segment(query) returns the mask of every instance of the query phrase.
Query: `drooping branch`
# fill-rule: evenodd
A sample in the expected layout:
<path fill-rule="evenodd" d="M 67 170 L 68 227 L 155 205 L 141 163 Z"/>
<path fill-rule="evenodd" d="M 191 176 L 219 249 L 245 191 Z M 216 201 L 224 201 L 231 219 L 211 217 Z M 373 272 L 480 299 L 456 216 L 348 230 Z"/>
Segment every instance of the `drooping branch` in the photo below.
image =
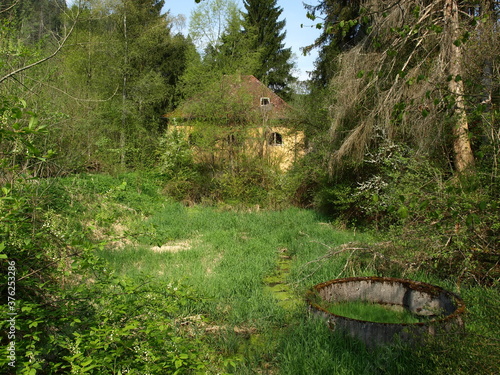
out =
<path fill-rule="evenodd" d="M 416 0 L 398 1 L 398 7 L 392 7 L 390 12 L 380 14 L 379 9 L 387 9 L 394 1 L 377 2 L 370 0 L 365 3 L 373 16 L 371 32 L 361 43 L 340 55 L 337 75 L 333 78 L 331 87 L 335 90 L 335 101 L 330 108 L 332 117 L 330 132 L 333 147 L 329 160 L 330 173 L 341 165 L 341 160 L 346 157 L 357 162 L 361 162 L 369 147 L 376 146 L 380 142 L 410 142 L 418 152 L 435 152 L 439 141 L 446 142 L 446 125 L 451 114 L 456 125 L 451 131 L 455 168 L 459 173 L 467 168 L 474 162 L 468 134 L 464 85 L 460 78 L 465 75 L 462 62 L 462 49 L 457 41 L 461 38 L 457 0 L 444 0 L 437 2 Z M 456 11 L 447 13 L 445 6 L 449 3 L 455 3 Z M 446 106 L 451 96 L 454 108 Z"/>
<path fill-rule="evenodd" d="M 6 6 L 8 7 L 4 9 L 0 9 L 0 14 L 8 11 L 18 4 L 20 0 L 16 0 L 14 3 L 9 6 Z"/>
<path fill-rule="evenodd" d="M 111 95 L 104 99 L 97 99 L 91 98 L 93 99 L 82 98 L 76 97 L 72 95 L 66 91 L 42 81 L 30 77 L 29 80 L 34 82 L 40 85 L 42 85 L 51 89 L 59 92 L 73 100 L 77 102 L 94 103 L 99 103 L 108 102 L 116 96 L 120 87 L 118 86 L 116 87 L 114 91 Z M 21 82 L 18 83 L 22 84 Z"/>

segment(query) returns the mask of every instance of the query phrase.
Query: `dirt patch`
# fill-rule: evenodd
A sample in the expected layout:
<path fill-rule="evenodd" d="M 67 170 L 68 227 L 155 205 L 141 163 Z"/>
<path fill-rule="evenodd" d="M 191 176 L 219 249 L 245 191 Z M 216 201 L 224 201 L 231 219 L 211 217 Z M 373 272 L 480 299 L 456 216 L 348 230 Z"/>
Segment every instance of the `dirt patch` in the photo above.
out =
<path fill-rule="evenodd" d="M 250 240 L 251 238 L 248 232 L 242 232 L 240 235 L 241 240 Z"/>
<path fill-rule="evenodd" d="M 84 224 L 88 227 L 92 229 L 92 236 L 98 241 L 102 241 L 106 242 L 106 247 L 109 249 L 121 249 L 127 246 L 134 246 L 136 243 L 126 236 L 129 229 L 127 226 L 120 222 L 115 222 L 108 228 L 103 227 L 98 225 L 98 223 L 94 221 L 89 221 Z"/>
<path fill-rule="evenodd" d="M 235 333 L 244 336 L 248 336 L 259 333 L 258 332 L 257 328 L 253 327 L 235 326 L 233 327 L 225 325 L 218 325 L 210 324 L 206 318 L 200 314 L 196 315 L 184 317 L 182 320 L 176 322 L 177 324 L 191 332 L 189 333 L 194 333 L 193 330 L 200 330 L 205 332 L 211 334 L 222 332 L 226 332 L 231 330 Z"/>
<path fill-rule="evenodd" d="M 180 251 L 184 251 L 188 250 L 192 248 L 192 244 L 190 240 L 187 240 L 183 241 L 175 241 L 167 242 L 167 243 L 160 246 L 154 246 L 150 248 L 155 252 L 165 252 L 176 253 Z"/>
<path fill-rule="evenodd" d="M 112 224 L 112 229 L 113 231 L 116 235 L 121 237 L 125 235 L 125 233 L 128 229 L 126 226 L 119 222 L 116 222 Z"/>
<path fill-rule="evenodd" d="M 127 246 L 132 246 L 134 245 L 134 241 L 133 241 L 127 237 L 127 235 L 128 227 L 127 227 L 121 223 L 117 222 L 115 222 L 112 226 L 112 230 L 115 235 L 115 237 L 111 239 L 110 244 L 112 247 L 116 248 L 121 249 Z"/>
<path fill-rule="evenodd" d="M 204 262 L 206 265 L 206 274 L 209 275 L 210 275 L 214 273 L 214 269 L 220 262 L 223 258 L 223 254 L 222 253 L 218 253 L 214 258 L 209 260 L 207 259 L 206 258 Z"/>

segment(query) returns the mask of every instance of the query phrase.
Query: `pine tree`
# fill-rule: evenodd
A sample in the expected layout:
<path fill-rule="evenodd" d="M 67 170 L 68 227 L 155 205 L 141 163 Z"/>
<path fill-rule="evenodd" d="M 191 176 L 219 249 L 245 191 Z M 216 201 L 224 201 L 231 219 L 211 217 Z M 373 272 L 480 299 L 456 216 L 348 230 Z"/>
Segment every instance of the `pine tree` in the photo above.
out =
<path fill-rule="evenodd" d="M 254 74 L 261 81 L 278 94 L 286 98 L 289 92 L 289 85 L 294 79 L 291 74 L 291 70 L 293 65 L 290 61 L 291 53 L 291 49 L 284 46 L 284 40 L 287 32 L 283 31 L 286 23 L 286 20 L 278 20 L 282 12 L 282 8 L 277 6 L 277 0 L 244 0 L 244 6 L 246 11 L 243 15 L 244 21 L 243 25 L 244 29 L 244 33 L 255 35 L 252 51 L 259 52 L 260 60 Z"/>
<path fill-rule="evenodd" d="M 360 17 L 361 5 L 361 1 L 341 0 L 320 0 L 317 5 L 304 5 L 308 13 L 308 17 L 314 21 L 318 18 L 321 22 L 317 23 L 317 27 L 321 27 L 322 31 L 319 37 L 311 45 L 304 47 L 303 52 L 308 53 L 315 48 L 319 49 L 318 57 L 315 63 L 315 69 L 312 74 L 312 79 L 316 86 L 326 88 L 339 67 L 336 65 L 338 55 L 348 50 L 360 42 L 366 34 L 367 25 L 365 20 Z"/>
<path fill-rule="evenodd" d="M 19 38 L 26 42 L 34 44 L 39 42 L 49 35 L 58 35 L 61 31 L 62 24 L 61 21 L 61 16 L 67 8 L 66 4 L 64 0 L 25 0 L 23 1 L 7 1 L 5 5 L 2 3 L 5 1 L 0 2 L 0 20 L 5 20 L 9 19 L 9 24 L 15 27 L 19 32 Z"/>

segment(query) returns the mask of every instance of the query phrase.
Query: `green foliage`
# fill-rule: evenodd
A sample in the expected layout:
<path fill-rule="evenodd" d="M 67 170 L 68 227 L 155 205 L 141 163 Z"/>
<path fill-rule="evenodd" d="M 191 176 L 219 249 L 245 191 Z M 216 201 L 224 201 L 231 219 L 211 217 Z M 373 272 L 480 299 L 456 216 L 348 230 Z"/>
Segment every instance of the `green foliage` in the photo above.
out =
<path fill-rule="evenodd" d="M 460 374 L 466 374 L 473 372 L 485 375 L 498 372 L 498 363 L 494 358 L 498 355 L 500 347 L 494 335 L 499 329 L 497 322 L 488 322 L 490 317 L 496 314 L 499 305 L 495 301 L 498 293 L 495 288 L 473 288 L 462 291 L 462 296 L 466 301 L 468 312 L 465 319 L 466 334 L 447 334 L 430 339 L 426 345 L 408 346 L 398 343 L 388 346 L 368 349 L 358 341 L 338 333 L 332 334 L 325 322 L 312 316 L 306 321 L 300 321 L 294 326 L 288 326 L 279 337 L 279 367 L 283 373 L 324 374 L 356 374 L 360 373 L 371 374 L 412 374 L 416 371 L 423 374 L 446 374 L 451 371 Z M 485 319 L 480 316 L 487 315 Z"/>
<path fill-rule="evenodd" d="M 61 14 L 67 9 L 65 1 L 61 0 L 26 0 L 21 3 L 15 4 L 11 2 L 7 3 L 0 14 L 0 19 L 6 20 L 10 19 L 15 27 L 20 33 L 20 37 L 29 43 L 47 42 L 47 35 L 52 32 L 58 35 L 61 31 L 62 25 L 61 18 Z M 9 5 L 14 5 L 9 12 L 5 12 L 4 8 L 9 8 Z"/>
<path fill-rule="evenodd" d="M 466 373 L 475 367 L 480 374 L 494 373 L 497 366 L 495 359 L 499 348 L 494 338 L 499 329 L 493 317 L 498 305 L 494 290 L 484 287 L 469 289 L 463 287 L 461 293 L 470 311 L 465 322 L 468 335 L 459 337 L 447 335 L 432 342 L 430 347 L 409 348 L 397 345 L 370 351 L 361 344 L 341 335 L 333 334 L 323 322 L 305 318 L 302 309 L 289 313 L 265 293 L 264 278 L 273 274 L 282 249 L 290 256 L 290 271 L 285 277 L 289 284 L 293 298 L 300 298 L 304 290 L 316 283 L 338 277 L 376 272 L 357 263 L 353 256 L 355 250 L 324 258 L 326 252 L 354 239 L 367 239 L 359 234 L 340 233 L 309 211 L 294 209 L 281 211 L 239 212 L 171 204 L 142 224 L 151 236 L 142 238 L 138 246 L 116 251 L 101 252 L 120 273 L 139 278 L 141 271 L 167 279 L 189 277 L 185 280 L 205 299 L 188 307 L 198 317 L 188 321 L 196 333 L 196 326 L 204 341 L 224 357 L 212 361 L 219 370 L 227 365 L 235 373 L 251 373 L 263 368 L 283 373 L 364 373 L 409 374 L 416 368 L 424 374 L 443 373 L 450 370 Z M 171 245 L 189 243 L 181 251 L 168 250 Z M 464 350 L 464 345 L 478 345 L 482 349 Z M 152 246 L 164 246 L 164 251 L 150 251 Z M 422 276 L 406 274 L 420 281 Z M 487 353 L 487 360 L 480 353 Z"/>
<path fill-rule="evenodd" d="M 441 86 L 430 86 L 433 75 L 416 71 L 434 66 L 425 59 L 446 30 L 430 21 L 423 26 L 403 24 L 371 36 L 370 54 L 356 52 L 356 59 L 377 54 L 396 41 L 381 57 L 382 67 L 350 65 L 352 80 L 326 90 L 314 88 L 313 95 L 302 103 L 296 122 L 305 130 L 312 151 L 285 176 L 262 159 L 245 154 L 240 141 L 251 133 L 247 126 L 260 121 L 248 110 L 250 98 L 221 83 L 221 75 L 258 71 L 269 46 L 278 58 L 265 60 L 289 68 L 276 1 L 266 1 L 262 12 L 254 12 L 257 2 L 247 1 L 243 36 L 240 16 L 233 10 L 218 42 L 200 58 L 191 41 L 171 33 L 169 19 L 161 14 L 162 0 L 112 2 L 96 0 L 67 9 L 61 1 L 16 2 L 14 7 L 0 13 L 0 77 L 54 53 L 52 44 L 79 19 L 67 44 L 50 61 L 19 72 L 0 86 L 0 293 L 4 310 L 17 312 L 15 326 L 4 320 L 0 324 L 2 332 L 15 332 L 16 373 L 235 373 L 278 372 L 295 374 L 366 373 L 498 373 L 498 365 L 498 245 L 500 238 L 498 151 L 497 52 L 486 16 L 474 22 L 482 37 L 464 29 L 454 44 L 465 49 L 466 70 L 449 76 L 449 82 L 465 83 L 470 135 L 477 161 L 475 173 L 455 177 L 448 170 L 451 139 L 436 130 L 452 130 L 449 114 L 457 103 L 446 91 L 446 76 Z M 331 333 L 322 325 L 304 319 L 299 296 L 313 284 L 337 277 L 366 274 L 390 274 L 420 279 L 433 278 L 462 294 L 467 303 L 466 334 L 459 343 L 449 336 L 416 350 L 397 346 L 368 353 L 363 346 Z M 347 6 L 322 1 L 321 6 L 330 7 L 322 38 L 333 43 L 322 51 L 316 78 L 326 84 L 337 67 L 331 63 L 344 47 L 356 44 L 371 21 L 357 2 Z M 329 143 L 327 113 L 329 104 L 347 102 L 345 117 L 336 130 L 350 135 L 377 98 L 389 105 L 376 114 L 388 122 L 373 122 L 373 137 L 359 150 L 359 162 L 343 159 L 337 174 L 331 174 L 328 161 L 340 139 Z M 208 93 L 206 104 L 193 103 L 189 111 L 208 120 L 187 139 L 179 132 L 165 132 L 159 118 L 180 103 L 181 94 Z M 365 224 L 391 243 L 333 254 L 338 245 L 365 236 L 339 232 L 313 212 L 286 208 L 290 202 L 323 210 L 341 225 Z M 153 169 L 152 173 L 82 175 L 50 179 L 59 172 L 118 170 L 122 167 Z M 297 310 L 285 309 L 265 280 L 279 278 Z M 288 83 L 284 69 L 263 66 L 269 84 L 279 91 Z M 368 98 L 362 103 L 338 95 L 343 84 L 351 93 L 360 87 Z M 410 133 L 408 124 L 422 124 L 423 143 L 431 141 L 428 150 Z M 186 204 L 205 203 L 216 208 L 186 207 L 159 194 L 161 190 Z M 275 32 L 266 32 L 275 39 L 257 42 L 266 22 Z M 421 19 L 424 10 L 411 6 L 404 16 Z M 259 14 L 260 24 L 250 24 L 250 14 Z M 282 269 L 278 260 L 285 255 L 289 269 Z M 8 369 L 7 356 L 0 357 L 0 366 Z M 401 93 L 386 102 L 384 94 Z"/>
<path fill-rule="evenodd" d="M 236 131 L 256 124 L 258 120 L 262 120 L 258 113 L 254 110 L 253 96 L 248 91 L 247 87 L 242 83 L 244 78 L 239 74 L 229 76 L 220 74 L 212 81 L 205 81 L 203 91 L 199 92 L 182 105 L 181 108 L 185 115 L 197 119 L 201 119 L 202 125 L 208 129 L 202 129 L 203 134 L 217 131 L 209 127 L 223 128 L 224 127 L 231 127 Z M 232 129 L 225 129 L 229 132 Z"/>
<path fill-rule="evenodd" d="M 212 65 L 217 67 L 222 73 L 229 74 L 238 72 L 242 74 L 254 75 L 259 69 L 261 62 L 260 58 L 262 52 L 262 48 L 255 48 L 255 42 L 256 36 L 254 32 L 242 33 L 243 21 L 238 12 L 238 16 L 232 17 L 226 29 L 221 38 L 221 45 L 216 54 L 214 50 L 208 50 L 205 60 Z"/>
<path fill-rule="evenodd" d="M 219 50 L 223 33 L 227 30 L 230 24 L 239 18 L 238 11 L 238 6 L 234 0 L 209 0 L 195 8 L 190 16 L 189 29 L 189 34 L 197 46 L 200 51 Z"/>
<path fill-rule="evenodd" d="M 273 202 L 268 202 L 267 197 L 269 193 L 278 189 L 278 181 L 279 171 L 273 170 L 272 166 L 264 162 L 258 158 L 247 157 L 240 161 L 239 165 L 232 169 L 227 168 L 218 175 L 215 181 L 221 200 L 230 204 L 238 203 L 244 205 L 260 205 L 267 206 Z"/>
<path fill-rule="evenodd" d="M 350 251 L 324 258 L 326 252 L 345 242 L 367 239 L 365 235 L 337 231 L 312 211 L 293 209 L 278 211 L 240 211 L 186 206 L 165 200 L 158 192 L 162 180 L 152 175 L 127 174 L 117 177 L 102 175 L 84 175 L 40 182 L 40 190 L 45 193 L 39 209 L 40 223 L 45 229 L 38 232 L 36 243 L 50 233 L 50 241 L 57 237 L 60 245 L 71 243 L 71 263 L 62 253 L 51 253 L 47 242 L 39 252 L 60 259 L 59 268 L 46 268 L 43 274 L 57 276 L 44 281 L 37 301 L 19 301 L 18 332 L 24 336 L 17 340 L 17 372 L 112 374 L 121 372 L 138 373 L 249 373 L 266 370 L 287 373 L 340 373 L 358 372 L 400 374 L 417 367 L 424 373 L 444 373 L 446 368 L 462 371 L 475 367 L 479 373 L 494 372 L 498 348 L 490 338 L 496 334 L 498 327 L 491 314 L 497 307 L 495 291 L 480 287 L 470 290 L 463 286 L 462 294 L 470 311 L 466 323 L 469 335 L 461 339 L 473 348 L 482 348 L 464 353 L 462 344 L 446 336 L 446 342 L 437 341 L 431 350 L 393 347 L 370 352 L 362 345 L 339 335 L 332 335 L 323 323 L 304 319 L 300 296 L 312 285 L 335 277 L 374 273 L 373 264 L 360 264 Z M 75 221 L 85 222 L 100 215 L 109 210 L 109 223 L 118 223 L 127 227 L 123 235 L 128 241 L 116 242 L 111 232 L 106 245 L 89 241 L 91 234 L 78 237 L 70 228 L 77 228 Z M 289 269 L 281 276 L 288 284 L 290 298 L 297 299 L 297 311 L 285 309 L 264 284 L 265 279 L 276 272 L 283 250 L 288 257 Z M 36 279 L 34 275 L 18 282 L 20 287 L 31 286 Z M 103 230 L 95 224 L 91 229 L 96 235 Z M 23 296 L 30 295 L 34 289 L 24 289 Z M 22 240 L 19 246 L 30 247 Z M 96 254 L 108 260 L 103 262 Z"/>
<path fill-rule="evenodd" d="M 323 34 L 315 43 L 322 48 L 315 78 L 319 86 L 328 85 L 328 91 L 313 86 L 312 98 L 321 98 L 317 93 L 327 93 L 322 106 L 330 112 L 323 116 L 323 125 L 330 128 L 310 140 L 313 150 L 305 159 L 302 173 L 312 190 L 314 206 L 330 214 L 343 224 L 371 228 L 394 245 L 385 255 L 407 264 L 410 269 L 415 267 L 446 277 L 457 277 L 464 281 L 490 284 L 498 280 L 498 229 L 498 136 L 498 100 L 493 93 L 498 91 L 498 80 L 493 73 L 493 67 L 498 65 L 498 39 L 484 36 L 494 33 L 494 23 L 485 20 L 495 16 L 485 7 L 468 8 L 457 2 L 462 11 L 481 15 L 482 23 L 465 18 L 458 18 L 456 35 L 433 10 L 441 2 L 406 3 L 399 9 L 388 6 L 384 13 L 371 12 L 358 2 L 347 3 L 322 1 L 318 6 L 308 7 L 310 18 L 324 17 Z M 476 166 L 463 175 L 453 168 L 453 160 L 457 161 L 456 132 L 457 106 L 465 99 L 463 124 L 468 125 L 466 141 L 470 140 Z M 439 61 L 450 60 L 443 55 L 448 49 L 459 46 L 461 70 L 450 72 L 432 68 Z M 464 92 L 454 96 L 449 91 L 449 84 L 464 84 Z M 307 167 L 315 171 L 318 163 L 322 165 L 323 173 L 310 173 Z M 313 121 L 307 123 L 308 135 L 314 135 Z M 381 269 L 390 270 L 394 264 L 389 261 Z M 474 33 L 480 34 L 482 43 L 476 42 Z M 301 196 L 307 196 L 302 187 Z"/>
<path fill-rule="evenodd" d="M 156 137 L 163 125 L 160 116 L 176 107 L 180 98 L 178 83 L 187 63 L 187 49 L 193 44 L 181 35 L 173 35 L 170 29 L 172 21 L 161 13 L 162 1 L 118 2 L 91 1 L 73 5 L 69 10 L 62 1 L 42 1 L 30 7 L 28 3 L 16 4 L 1 14 L 2 44 L 0 48 L 0 73 L 2 77 L 12 71 L 48 56 L 55 51 L 50 43 L 36 43 L 30 38 L 23 38 L 24 31 L 17 28 L 18 23 L 29 25 L 28 19 L 42 17 L 36 32 L 41 34 L 41 39 L 53 41 L 53 30 L 44 29 L 43 25 L 49 25 L 48 16 L 58 20 L 60 30 L 73 30 L 64 47 L 50 60 L 51 64 L 41 64 L 19 72 L 14 78 L 3 82 L 0 93 L 21 95 L 31 107 L 36 108 L 40 121 L 47 124 L 47 137 L 38 141 L 47 148 L 55 150 L 61 157 L 57 159 L 57 165 L 46 164 L 43 174 L 52 176 L 62 171 L 115 171 L 125 168 L 152 168 L 154 160 L 150 157 L 156 146 Z M 47 2 L 59 11 L 47 12 Z"/>
<path fill-rule="evenodd" d="M 2 280 L 10 280 L 1 284 L 0 293 L 5 311 L 9 311 L 14 322 L 3 320 L 0 326 L 3 332 L 9 332 L 8 340 L 3 347 L 5 352 L 14 345 L 14 357 L 2 356 L 0 363 L 3 368 L 15 367 L 17 374 L 52 373 L 99 374 L 164 372 L 181 374 L 199 372 L 204 368 L 199 342 L 185 337 L 179 333 L 174 319 L 180 314 L 179 308 L 197 299 L 188 286 L 148 280 L 133 280 L 115 276 L 95 254 L 96 249 L 103 245 L 93 243 L 81 224 L 88 218 L 80 214 L 91 207 L 93 215 L 99 216 L 98 208 L 102 213 L 114 203 L 116 216 L 110 218 L 113 222 L 122 216 L 124 203 L 145 212 L 145 200 L 141 192 L 157 195 L 156 189 L 129 176 L 119 184 L 114 179 L 99 177 L 97 183 L 91 178 L 73 180 L 68 186 L 57 180 L 39 181 L 28 177 L 33 168 L 28 162 L 21 171 L 10 159 L 13 148 L 6 147 L 7 153 L 1 158 L 2 174 L 0 204 L 0 268 Z M 20 123 L 28 112 L 24 111 L 17 101 L 3 100 L 1 134 L 4 145 L 17 144 L 26 146 L 25 159 L 42 157 L 25 139 L 39 136 L 40 130 L 30 122 L 25 127 Z M 87 194 L 92 190 L 93 195 L 88 197 L 93 206 L 81 198 L 81 194 Z M 143 191 L 129 191 L 127 180 L 138 189 Z"/>
<path fill-rule="evenodd" d="M 370 23 L 369 16 L 361 16 L 367 11 L 362 9 L 362 4 L 358 2 L 319 1 L 317 5 L 304 5 L 307 11 L 308 18 L 314 21 L 318 18 L 322 19 L 322 23 L 316 23 L 316 28 L 322 30 L 321 34 L 311 45 L 304 47 L 304 53 L 308 53 L 314 48 L 319 48 L 318 57 L 315 62 L 315 68 L 312 74 L 312 81 L 316 87 L 327 87 L 338 69 L 338 57 L 341 52 L 346 50 L 361 42 L 366 33 Z"/>
<path fill-rule="evenodd" d="M 109 374 L 131 372 L 148 372 L 191 373 L 204 367 L 199 354 L 199 343 L 182 337 L 178 334 L 174 319 L 178 313 L 177 306 L 184 305 L 194 297 L 186 286 L 158 283 L 153 280 L 132 281 L 122 277 L 118 278 L 104 268 L 98 259 L 90 254 L 74 261 L 72 268 L 73 275 L 92 273 L 92 281 L 67 287 L 61 290 L 52 290 L 54 299 L 49 306 L 18 301 L 17 329 L 20 334 L 16 341 L 17 373 L 27 374 L 34 370 L 49 374 L 61 372 L 70 373 Z"/>
<path fill-rule="evenodd" d="M 188 139 L 184 133 L 175 130 L 166 134 L 162 141 L 162 147 L 158 150 L 160 158 L 158 169 L 165 181 L 164 193 L 177 200 L 191 203 L 216 204 L 220 203 L 238 206 L 260 205 L 266 207 L 289 203 L 286 197 L 278 198 L 282 189 L 281 180 L 286 179 L 278 169 L 258 156 L 245 155 L 245 151 L 241 151 L 237 145 L 216 149 L 221 136 L 220 130 L 212 134 L 205 128 L 201 135 L 197 132 L 193 132 Z M 232 136 L 243 138 L 244 134 L 231 131 Z M 218 159 L 214 159 L 213 153 L 217 153 Z"/>
<path fill-rule="evenodd" d="M 294 80 L 291 74 L 291 70 L 294 65 L 290 62 L 291 52 L 291 48 L 285 48 L 284 42 L 285 34 L 284 29 L 286 22 L 285 20 L 278 20 L 282 12 L 282 8 L 278 7 L 276 0 L 268 0 L 262 1 L 246 0 L 243 2 L 245 10 L 243 17 L 244 34 L 253 35 L 253 44 L 250 51 L 254 52 L 258 51 L 258 63 L 256 70 L 253 74 L 265 84 L 284 99 L 288 99 L 290 92 L 290 85 Z"/>
<path fill-rule="evenodd" d="M 158 170 L 165 178 L 170 179 L 175 178 L 180 180 L 185 179 L 189 179 L 194 174 L 194 164 L 193 151 L 185 134 L 177 129 L 173 129 L 175 130 L 166 132 L 160 140 L 158 151 L 159 157 Z"/>
<path fill-rule="evenodd" d="M 0 145 L 4 151 L 1 167 L 5 168 L 3 178 L 9 179 L 7 174 L 15 170 L 30 169 L 39 162 L 44 162 L 55 153 L 51 150 L 45 152 L 35 146 L 34 137 L 45 132 L 46 127 L 43 125 L 39 125 L 37 116 L 33 113 L 27 110 L 25 101 L 17 98 L 0 97 Z"/>
<path fill-rule="evenodd" d="M 388 259 L 397 259 L 408 264 L 410 268 L 418 264 L 417 268 L 444 278 L 455 277 L 465 282 L 491 283 L 498 279 L 499 272 L 494 260 L 498 253 L 497 245 L 499 237 L 497 221 L 499 203 L 495 180 L 490 173 L 480 173 L 456 177 L 444 172 L 441 165 L 432 164 L 429 160 L 413 152 L 409 147 L 389 143 L 380 145 L 375 151 L 366 153 L 363 163 L 349 167 L 346 162 L 342 172 L 330 178 L 324 173 L 311 174 L 311 169 L 296 169 L 296 173 L 303 177 L 304 185 L 298 187 L 296 191 L 303 200 L 307 195 L 306 185 L 314 192 L 309 200 L 318 209 L 332 217 L 341 225 L 369 228 L 376 231 L 381 237 L 390 240 L 393 245 L 384 251 Z M 311 165 L 310 156 L 302 161 L 305 166 Z M 392 269 L 391 265 L 387 263 L 380 269 Z"/>
<path fill-rule="evenodd" d="M 203 368 L 197 349 L 198 343 L 178 336 L 173 320 L 177 313 L 176 307 L 187 303 L 191 298 L 187 287 L 174 285 L 156 284 L 150 280 L 139 283 L 128 282 L 123 277 L 104 282 L 102 286 L 91 288 L 88 295 L 93 298 L 100 297 L 91 317 L 76 324 L 73 319 L 69 319 L 73 334 L 63 338 L 54 338 L 54 344 L 59 345 L 67 354 L 64 358 L 72 372 L 76 372 L 83 367 L 92 364 L 94 368 L 91 373 L 110 373 L 135 371 L 140 372 L 152 372 L 189 373 Z"/>
<path fill-rule="evenodd" d="M 184 97 L 188 99 L 201 93 L 212 92 L 219 92 L 213 86 L 219 84 L 222 76 L 237 74 L 254 74 L 259 64 L 259 50 L 253 50 L 254 36 L 241 32 L 242 22 L 236 3 L 229 1 L 217 0 L 204 3 L 194 11 L 190 21 L 190 33 L 198 47 L 198 51 L 192 46 L 189 52 L 188 64 L 182 79 L 181 87 Z M 198 53 L 201 49 L 201 57 Z M 209 107 L 208 111 L 213 110 Z"/>
<path fill-rule="evenodd" d="M 176 199 L 192 203 L 217 203 L 221 201 L 247 205 L 259 204 L 265 206 L 274 205 L 278 201 L 285 202 L 287 198 L 277 198 L 277 193 L 269 200 L 266 195 L 281 190 L 282 173 L 272 160 L 268 160 L 264 154 L 265 135 L 261 133 L 264 118 L 261 111 L 255 108 L 255 97 L 248 89 L 247 78 L 239 75 L 221 76 L 218 80 L 205 82 L 204 88 L 169 115 L 170 126 L 158 151 L 159 159 L 159 169 L 166 179 L 165 192 Z"/>
<path fill-rule="evenodd" d="M 192 146 L 197 134 L 193 134 L 189 139 L 184 132 L 177 129 L 167 131 L 160 140 L 160 145 L 157 150 L 158 156 L 158 162 L 157 169 L 164 183 L 163 192 L 174 199 L 179 201 L 192 202 L 200 202 L 203 197 L 207 195 L 206 190 L 212 184 L 203 169 L 203 166 L 196 162 L 194 157 L 195 151 Z"/>

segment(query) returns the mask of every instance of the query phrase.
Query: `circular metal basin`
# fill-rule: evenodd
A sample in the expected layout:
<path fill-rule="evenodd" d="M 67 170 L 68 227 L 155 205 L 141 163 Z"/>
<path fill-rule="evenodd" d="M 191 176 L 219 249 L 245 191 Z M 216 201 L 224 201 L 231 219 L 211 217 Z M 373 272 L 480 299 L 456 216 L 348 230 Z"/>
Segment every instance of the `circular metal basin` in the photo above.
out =
<path fill-rule="evenodd" d="M 425 283 L 403 279 L 380 277 L 356 277 L 331 280 L 314 286 L 307 294 L 306 299 L 311 311 L 327 320 L 331 330 L 340 330 L 360 340 L 369 346 L 391 343 L 398 339 L 404 342 L 414 342 L 428 335 L 433 335 L 439 331 L 450 331 L 463 328 L 463 323 L 461 317 L 465 310 L 465 305 L 461 298 L 455 294 L 440 287 Z M 335 314 L 326 310 L 324 302 L 331 303 L 353 302 L 359 301 L 391 306 L 395 308 L 403 309 L 423 320 L 416 323 L 381 323 L 364 320 L 355 319 Z"/>

